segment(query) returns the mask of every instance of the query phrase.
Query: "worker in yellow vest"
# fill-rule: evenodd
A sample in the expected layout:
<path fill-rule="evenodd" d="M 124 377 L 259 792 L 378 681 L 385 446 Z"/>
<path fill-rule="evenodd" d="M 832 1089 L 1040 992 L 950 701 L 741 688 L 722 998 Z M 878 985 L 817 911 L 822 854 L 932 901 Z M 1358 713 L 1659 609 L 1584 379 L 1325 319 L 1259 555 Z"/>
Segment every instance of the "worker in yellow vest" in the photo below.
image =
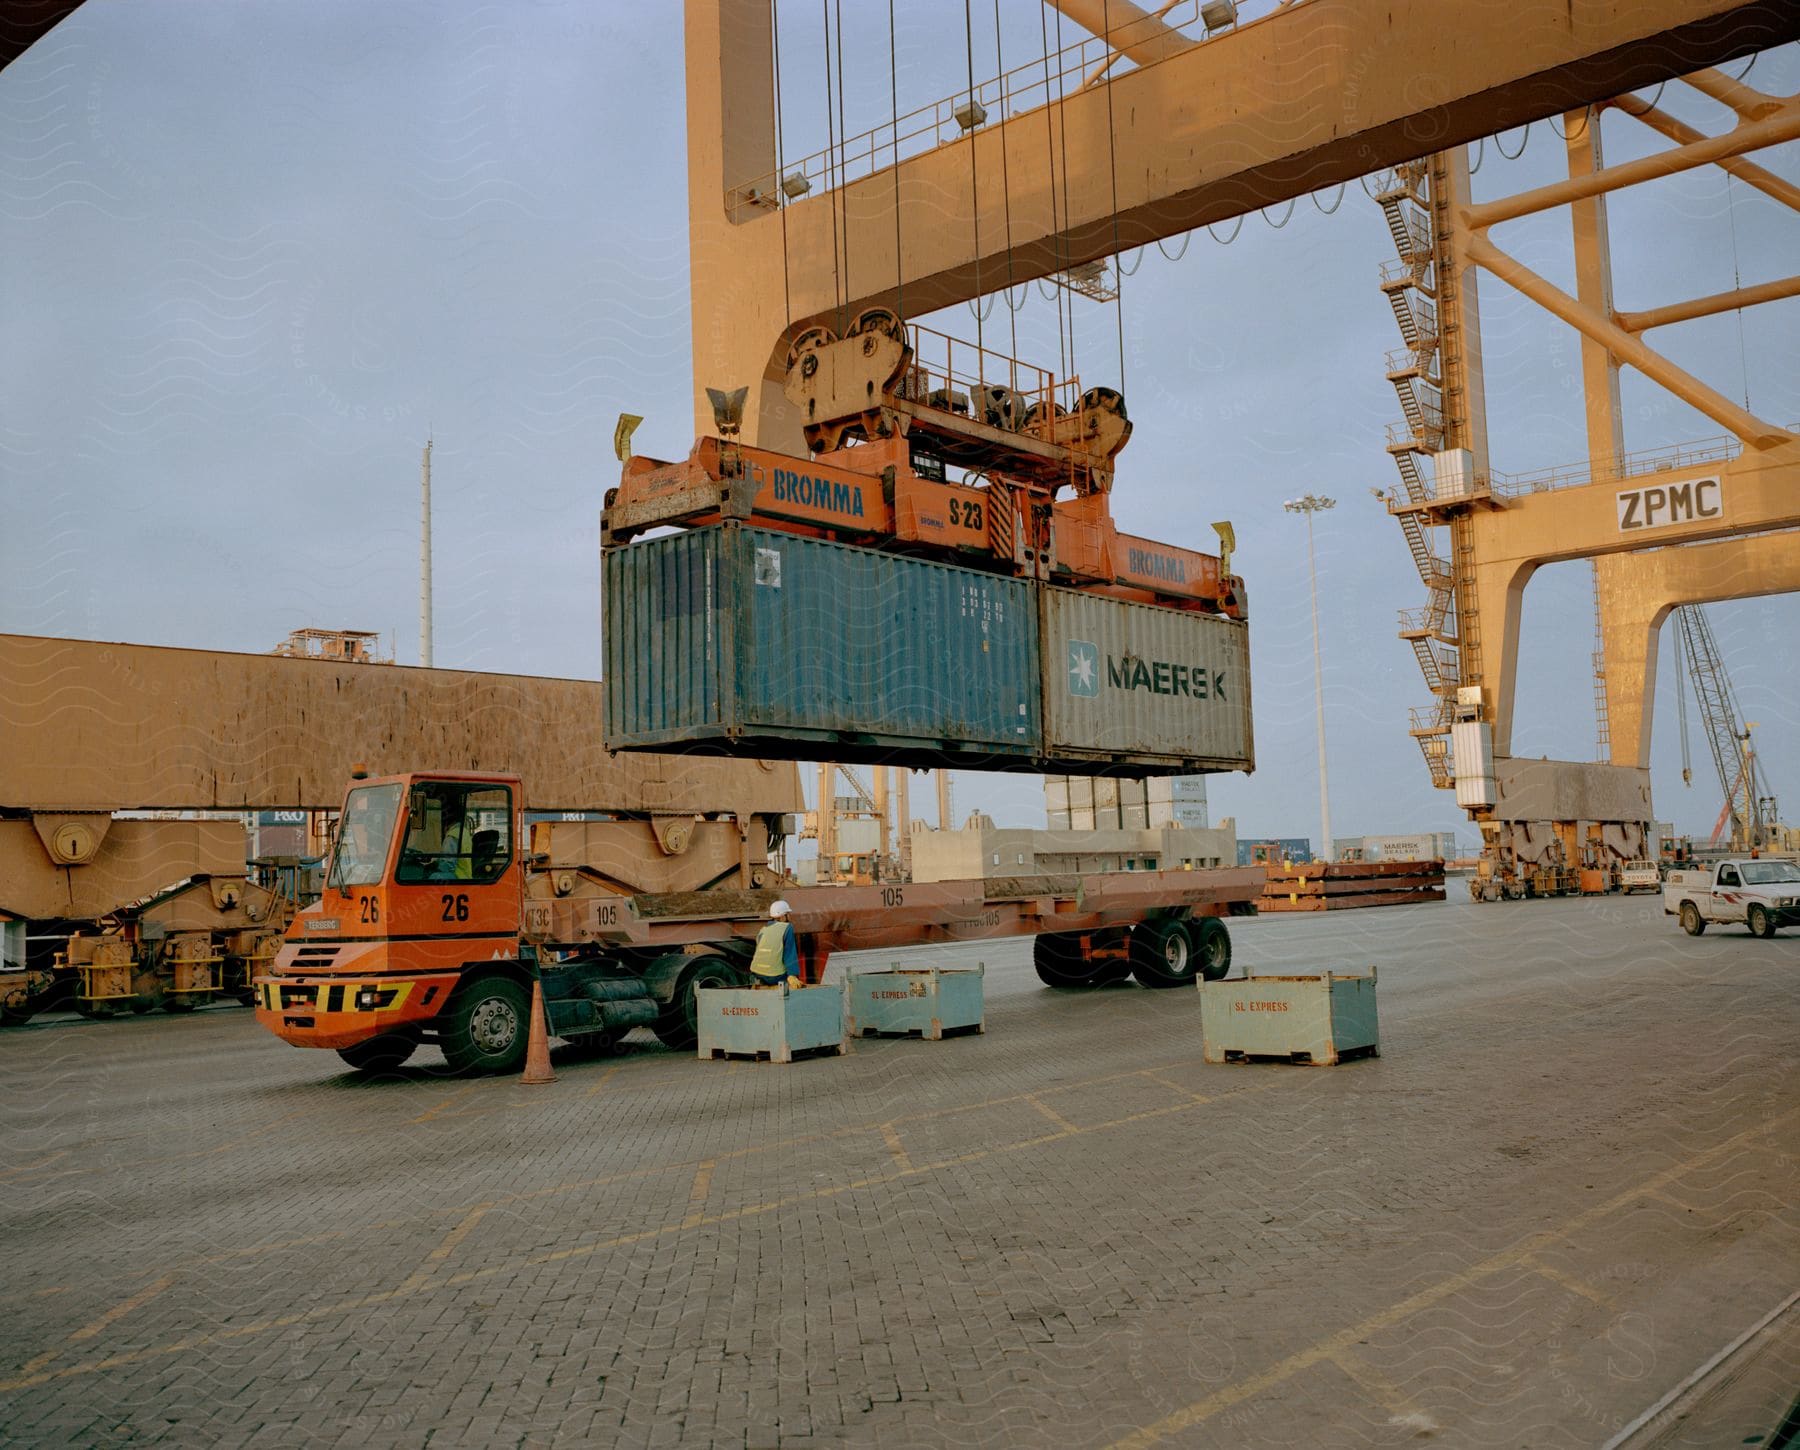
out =
<path fill-rule="evenodd" d="M 473 813 L 465 812 L 446 828 L 443 834 L 440 855 L 440 867 L 435 874 L 436 879 L 469 880 L 473 879 L 473 851 L 476 822 Z"/>
<path fill-rule="evenodd" d="M 750 970 L 761 986 L 777 987 L 785 979 L 791 987 L 797 988 L 803 985 L 799 975 L 799 962 L 795 932 L 787 918 L 791 909 L 786 900 L 776 900 L 769 908 L 770 922 L 759 931 Z"/>

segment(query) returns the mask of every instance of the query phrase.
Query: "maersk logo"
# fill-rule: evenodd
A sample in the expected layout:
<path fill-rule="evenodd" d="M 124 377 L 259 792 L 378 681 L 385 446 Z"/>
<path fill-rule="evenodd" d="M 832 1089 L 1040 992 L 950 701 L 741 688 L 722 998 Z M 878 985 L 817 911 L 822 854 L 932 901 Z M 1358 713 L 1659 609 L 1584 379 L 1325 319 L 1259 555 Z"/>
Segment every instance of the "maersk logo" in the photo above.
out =
<path fill-rule="evenodd" d="M 1072 695 L 1083 697 L 1097 697 L 1099 690 L 1099 653 L 1096 646 L 1088 642 L 1072 639 L 1068 643 L 1068 672 L 1069 688 Z"/>

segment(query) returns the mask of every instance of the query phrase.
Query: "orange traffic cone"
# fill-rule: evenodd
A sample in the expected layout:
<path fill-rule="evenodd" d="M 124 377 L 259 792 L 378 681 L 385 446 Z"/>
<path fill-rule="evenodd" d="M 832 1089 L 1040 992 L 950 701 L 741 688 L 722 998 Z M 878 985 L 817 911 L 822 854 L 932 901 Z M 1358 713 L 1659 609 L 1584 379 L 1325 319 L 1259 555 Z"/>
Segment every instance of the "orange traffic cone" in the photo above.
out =
<path fill-rule="evenodd" d="M 541 982 L 534 978 L 531 1005 L 531 1017 L 525 1066 L 521 1081 L 528 1086 L 553 1083 L 557 1079 L 550 1062 L 546 1013 Z"/>

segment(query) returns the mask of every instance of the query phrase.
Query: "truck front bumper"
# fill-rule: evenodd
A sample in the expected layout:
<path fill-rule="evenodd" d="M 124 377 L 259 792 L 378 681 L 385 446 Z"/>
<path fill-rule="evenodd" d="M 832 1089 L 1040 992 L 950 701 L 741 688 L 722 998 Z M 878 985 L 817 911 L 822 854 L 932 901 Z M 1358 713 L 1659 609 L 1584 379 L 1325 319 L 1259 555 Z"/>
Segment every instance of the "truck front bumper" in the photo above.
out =
<path fill-rule="evenodd" d="M 455 972 L 412 977 L 281 976 L 256 978 L 254 985 L 256 1018 L 263 1027 L 293 1046 L 341 1050 L 402 1029 L 421 1029 L 439 1014 L 460 977 Z"/>

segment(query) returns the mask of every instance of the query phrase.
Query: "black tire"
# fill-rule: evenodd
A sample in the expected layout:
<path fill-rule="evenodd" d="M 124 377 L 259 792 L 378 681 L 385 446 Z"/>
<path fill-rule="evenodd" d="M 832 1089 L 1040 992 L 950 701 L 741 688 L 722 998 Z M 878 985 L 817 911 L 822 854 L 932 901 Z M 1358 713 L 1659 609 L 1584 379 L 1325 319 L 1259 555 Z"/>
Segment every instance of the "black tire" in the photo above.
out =
<path fill-rule="evenodd" d="M 0 1027 L 11 1027 L 22 1026 L 29 1022 L 33 1014 L 28 1010 L 9 1007 L 0 1007 Z"/>
<path fill-rule="evenodd" d="M 411 1058 L 419 1044 L 416 1036 L 404 1032 L 375 1037 L 349 1048 L 338 1050 L 338 1055 L 351 1068 L 360 1072 L 376 1073 L 394 1071 Z"/>
<path fill-rule="evenodd" d="M 189 995 L 170 994 L 164 997 L 161 1005 L 165 1011 L 174 1014 L 180 1014 L 194 1011 L 199 1004 L 199 998 Z"/>
<path fill-rule="evenodd" d="M 1684 902 L 1680 908 L 1679 917 L 1682 928 L 1689 936 L 1697 937 L 1703 934 L 1706 928 L 1706 922 L 1693 902 Z"/>
<path fill-rule="evenodd" d="M 1752 936 L 1764 939 L 1772 939 L 1775 933 L 1773 922 L 1767 910 L 1760 905 L 1752 904 L 1747 911 L 1746 923 Z"/>
<path fill-rule="evenodd" d="M 672 998 L 653 1029 L 660 1040 L 671 1049 L 684 1051 L 693 1049 L 697 1041 L 697 1003 L 694 992 L 701 987 L 728 987 L 745 985 L 745 978 L 733 964 L 723 957 L 695 957 L 680 974 Z"/>
<path fill-rule="evenodd" d="M 439 1042 L 452 1072 L 462 1075 L 507 1073 L 516 1070 L 523 1061 L 529 1040 L 529 994 L 524 986 L 510 976 L 488 975 L 460 985 L 450 1003 Z"/>
<path fill-rule="evenodd" d="M 1133 929 L 1131 936 L 1130 957 L 1132 975 L 1145 987 L 1161 989 L 1191 985 L 1195 979 L 1199 959 L 1195 949 L 1195 940 L 1186 921 L 1164 919 L 1144 922 Z"/>
<path fill-rule="evenodd" d="M 1033 947 L 1033 963 L 1040 980 L 1047 986 L 1059 989 L 1086 989 L 1110 985 L 1124 980 L 1130 973 L 1129 964 L 1112 957 L 1095 960 L 1089 958 L 1082 936 L 1073 933 L 1046 933 L 1035 937 Z"/>
<path fill-rule="evenodd" d="M 1190 920 L 1188 924 L 1201 977 L 1207 981 L 1221 980 L 1229 974 L 1232 961 L 1232 945 L 1228 930 L 1220 918 L 1207 916 Z"/>

